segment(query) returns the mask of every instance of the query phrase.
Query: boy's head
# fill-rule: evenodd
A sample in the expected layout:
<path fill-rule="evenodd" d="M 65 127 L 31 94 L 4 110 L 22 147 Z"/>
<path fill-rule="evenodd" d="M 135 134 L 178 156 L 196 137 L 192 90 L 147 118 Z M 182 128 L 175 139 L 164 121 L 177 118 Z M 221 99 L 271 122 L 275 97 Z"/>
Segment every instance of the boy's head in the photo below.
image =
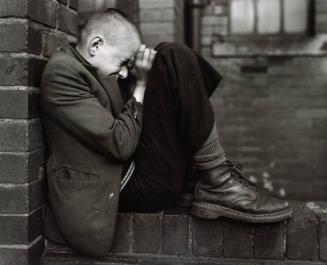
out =
<path fill-rule="evenodd" d="M 125 15 L 114 9 L 108 9 L 106 11 L 92 15 L 84 24 L 80 29 L 80 35 L 78 41 L 77 48 L 84 58 L 97 69 L 100 76 L 115 75 L 121 78 L 126 78 L 128 74 L 128 68 L 133 65 L 134 56 L 141 44 L 141 35 L 135 25 L 127 19 Z"/>

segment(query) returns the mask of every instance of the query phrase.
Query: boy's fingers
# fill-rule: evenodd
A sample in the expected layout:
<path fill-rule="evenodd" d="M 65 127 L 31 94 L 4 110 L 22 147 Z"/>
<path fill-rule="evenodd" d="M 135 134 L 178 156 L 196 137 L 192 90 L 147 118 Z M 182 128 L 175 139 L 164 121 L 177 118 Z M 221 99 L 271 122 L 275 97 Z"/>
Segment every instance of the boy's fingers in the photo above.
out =
<path fill-rule="evenodd" d="M 136 55 L 136 60 L 140 60 L 139 61 L 143 60 L 144 56 L 144 52 L 146 48 L 147 47 L 143 44 L 142 44 L 139 49 Z"/>
<path fill-rule="evenodd" d="M 156 54 L 156 52 L 152 50 L 150 54 L 149 61 L 152 65 L 152 63 Z"/>
<path fill-rule="evenodd" d="M 150 58 L 151 50 L 148 48 L 146 48 L 144 52 L 143 63 L 146 64 L 147 64 Z"/>

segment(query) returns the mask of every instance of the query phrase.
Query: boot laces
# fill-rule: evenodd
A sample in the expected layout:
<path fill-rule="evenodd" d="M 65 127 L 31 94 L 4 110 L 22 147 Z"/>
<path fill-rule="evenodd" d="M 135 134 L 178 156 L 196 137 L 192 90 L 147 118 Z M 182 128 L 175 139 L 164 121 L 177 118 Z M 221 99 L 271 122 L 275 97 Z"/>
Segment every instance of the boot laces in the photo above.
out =
<path fill-rule="evenodd" d="M 231 172 L 234 179 L 243 185 L 252 189 L 256 189 L 256 186 L 245 177 L 242 175 L 241 171 L 243 168 L 243 166 L 239 163 L 234 163 L 229 160 L 227 160 L 226 163 L 227 166 Z"/>

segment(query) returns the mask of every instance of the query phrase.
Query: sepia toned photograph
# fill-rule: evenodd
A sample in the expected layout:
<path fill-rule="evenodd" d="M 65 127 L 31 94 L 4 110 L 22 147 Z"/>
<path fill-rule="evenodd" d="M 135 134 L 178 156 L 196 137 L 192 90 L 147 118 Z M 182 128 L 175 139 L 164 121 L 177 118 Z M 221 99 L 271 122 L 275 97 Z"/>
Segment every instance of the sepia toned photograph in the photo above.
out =
<path fill-rule="evenodd" d="M 327 265 L 327 0 L 0 0 L 0 265 L 283 265 Z"/>

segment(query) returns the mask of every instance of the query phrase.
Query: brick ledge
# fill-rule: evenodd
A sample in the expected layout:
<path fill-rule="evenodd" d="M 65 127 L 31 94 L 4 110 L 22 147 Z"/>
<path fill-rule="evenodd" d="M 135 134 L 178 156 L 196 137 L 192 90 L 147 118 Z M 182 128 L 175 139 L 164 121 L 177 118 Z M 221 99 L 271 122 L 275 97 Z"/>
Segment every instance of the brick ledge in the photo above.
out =
<path fill-rule="evenodd" d="M 257 264 L 265 265 L 282 264 L 326 264 L 327 258 L 327 202 L 290 202 L 294 212 L 294 217 L 287 221 L 269 224 L 248 224 L 222 218 L 213 221 L 191 217 L 187 208 L 174 208 L 163 212 L 147 213 L 119 213 L 115 240 L 111 251 L 104 260 L 94 260 L 75 255 L 69 247 L 48 243 L 43 260 L 44 265 L 70 264 L 74 263 L 87 264 L 141 264 Z"/>

